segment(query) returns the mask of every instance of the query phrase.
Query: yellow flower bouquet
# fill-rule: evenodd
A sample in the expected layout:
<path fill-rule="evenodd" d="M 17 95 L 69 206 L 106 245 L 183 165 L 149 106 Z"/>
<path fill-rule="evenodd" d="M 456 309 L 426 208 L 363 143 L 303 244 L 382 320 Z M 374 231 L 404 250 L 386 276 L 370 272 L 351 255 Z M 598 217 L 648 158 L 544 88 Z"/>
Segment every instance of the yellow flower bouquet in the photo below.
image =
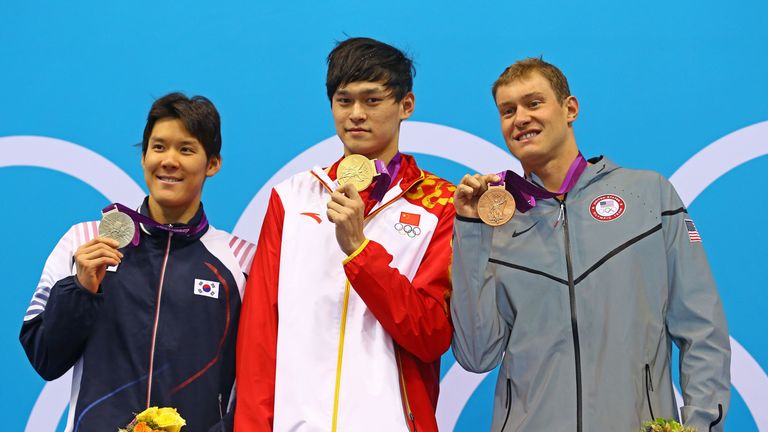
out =
<path fill-rule="evenodd" d="M 682 426 L 681 424 L 674 420 L 659 418 L 652 422 L 645 422 L 642 427 L 641 432 L 696 432 L 696 428 Z"/>
<path fill-rule="evenodd" d="M 119 429 L 119 432 L 180 432 L 181 428 L 186 425 L 186 421 L 181 416 L 175 408 L 166 408 L 150 407 L 137 415 L 125 428 Z"/>

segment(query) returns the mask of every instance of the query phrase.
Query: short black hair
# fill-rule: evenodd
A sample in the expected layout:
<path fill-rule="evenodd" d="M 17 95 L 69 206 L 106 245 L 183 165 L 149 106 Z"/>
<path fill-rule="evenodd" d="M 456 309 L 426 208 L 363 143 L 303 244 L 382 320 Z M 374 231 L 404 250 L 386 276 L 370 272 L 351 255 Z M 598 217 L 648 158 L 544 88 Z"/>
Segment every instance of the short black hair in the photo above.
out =
<path fill-rule="evenodd" d="M 362 81 L 373 82 L 382 82 L 392 93 L 396 101 L 401 101 L 412 89 L 415 72 L 413 61 L 400 50 L 392 46 L 370 38 L 350 38 L 337 44 L 327 57 L 328 67 L 326 85 L 328 98 L 332 101 L 333 96 L 339 87 L 354 82 Z"/>
<path fill-rule="evenodd" d="M 220 156 L 221 144 L 221 137 L 220 116 L 216 108 L 210 100 L 203 96 L 194 96 L 190 98 L 179 92 L 174 92 L 161 97 L 154 102 L 149 112 L 142 140 L 142 154 L 146 154 L 149 139 L 155 124 L 159 120 L 165 118 L 175 118 L 181 120 L 188 132 L 196 138 L 202 145 L 208 158 Z"/>

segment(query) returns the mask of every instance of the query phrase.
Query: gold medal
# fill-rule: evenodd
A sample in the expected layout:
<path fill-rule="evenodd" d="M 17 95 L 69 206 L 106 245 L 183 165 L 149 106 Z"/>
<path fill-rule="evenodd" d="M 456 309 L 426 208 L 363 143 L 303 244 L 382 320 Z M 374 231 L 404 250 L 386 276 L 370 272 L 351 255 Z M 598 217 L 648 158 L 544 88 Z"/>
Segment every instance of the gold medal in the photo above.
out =
<path fill-rule="evenodd" d="M 483 222 L 491 226 L 499 226 L 508 222 L 513 216 L 516 209 L 514 197 L 502 186 L 492 186 L 478 199 L 478 212 L 479 216 Z"/>
<path fill-rule="evenodd" d="M 377 173 L 374 161 L 370 160 L 364 156 L 357 154 L 352 154 L 345 157 L 339 164 L 337 170 L 337 180 L 340 186 L 348 183 L 352 183 L 358 192 L 366 189 L 372 182 Z"/>

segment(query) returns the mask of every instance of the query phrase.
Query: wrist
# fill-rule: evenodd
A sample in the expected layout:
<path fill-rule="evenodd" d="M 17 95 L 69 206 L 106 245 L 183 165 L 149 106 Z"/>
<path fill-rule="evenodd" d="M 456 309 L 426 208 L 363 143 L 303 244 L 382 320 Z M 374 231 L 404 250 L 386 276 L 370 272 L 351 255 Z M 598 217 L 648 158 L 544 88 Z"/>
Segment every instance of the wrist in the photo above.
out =
<path fill-rule="evenodd" d="M 343 261 L 343 264 L 346 264 L 352 260 L 363 251 L 369 242 L 368 238 L 364 238 L 360 245 L 355 249 L 348 253 L 345 250 L 344 252 L 348 254 L 347 258 Z"/>

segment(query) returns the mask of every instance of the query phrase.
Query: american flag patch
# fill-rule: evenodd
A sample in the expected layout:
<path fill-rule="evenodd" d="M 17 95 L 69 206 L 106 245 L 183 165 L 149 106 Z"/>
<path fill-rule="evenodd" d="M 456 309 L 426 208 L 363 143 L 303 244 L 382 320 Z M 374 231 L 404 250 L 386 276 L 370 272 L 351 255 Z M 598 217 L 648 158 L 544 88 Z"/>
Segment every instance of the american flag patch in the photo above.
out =
<path fill-rule="evenodd" d="M 690 219 L 685 219 L 684 222 L 685 223 L 689 238 L 690 242 L 702 242 L 701 237 L 695 226 L 693 221 Z"/>

